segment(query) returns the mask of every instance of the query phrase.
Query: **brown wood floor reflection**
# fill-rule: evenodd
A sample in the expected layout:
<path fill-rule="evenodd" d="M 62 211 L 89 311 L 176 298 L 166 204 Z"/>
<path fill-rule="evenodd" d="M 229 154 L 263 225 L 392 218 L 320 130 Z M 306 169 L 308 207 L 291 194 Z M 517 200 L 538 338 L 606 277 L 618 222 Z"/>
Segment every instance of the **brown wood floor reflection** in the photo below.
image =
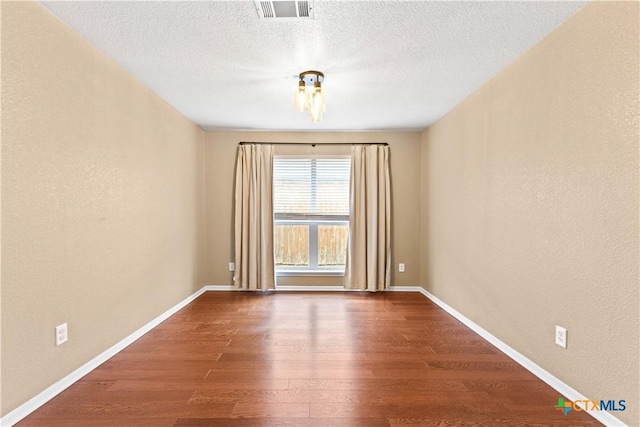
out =
<path fill-rule="evenodd" d="M 419 293 L 288 293 L 208 292 L 27 417 L 17 426 L 58 426 L 239 427 L 260 426 L 289 427 L 468 426 L 581 426 L 602 425 L 585 413 L 572 411 L 566 416 L 553 407 L 560 395 Z"/>

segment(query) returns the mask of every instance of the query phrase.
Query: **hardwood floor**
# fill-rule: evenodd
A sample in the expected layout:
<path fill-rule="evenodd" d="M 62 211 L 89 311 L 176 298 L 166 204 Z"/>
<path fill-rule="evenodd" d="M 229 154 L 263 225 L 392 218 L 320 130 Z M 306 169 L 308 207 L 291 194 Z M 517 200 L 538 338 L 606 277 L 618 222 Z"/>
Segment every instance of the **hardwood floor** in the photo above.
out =
<path fill-rule="evenodd" d="M 572 411 L 566 416 L 553 407 L 560 395 L 419 293 L 289 293 L 207 292 L 16 425 L 23 427 L 33 426 L 232 427 L 266 426 L 281 427 L 356 427 L 477 426 L 583 426 L 602 425 L 585 413 Z"/>

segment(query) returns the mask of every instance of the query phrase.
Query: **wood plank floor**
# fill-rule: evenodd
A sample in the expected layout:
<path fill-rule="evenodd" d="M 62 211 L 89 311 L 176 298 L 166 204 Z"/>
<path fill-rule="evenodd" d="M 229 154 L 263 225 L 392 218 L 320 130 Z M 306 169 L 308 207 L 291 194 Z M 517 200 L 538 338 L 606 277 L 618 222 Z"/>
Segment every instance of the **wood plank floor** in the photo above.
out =
<path fill-rule="evenodd" d="M 36 426 L 228 427 L 271 426 L 309 427 L 494 426 L 585 426 L 602 425 L 585 413 L 573 411 L 566 416 L 553 407 L 560 395 L 419 293 L 289 293 L 207 292 L 16 425 L 23 427 Z"/>

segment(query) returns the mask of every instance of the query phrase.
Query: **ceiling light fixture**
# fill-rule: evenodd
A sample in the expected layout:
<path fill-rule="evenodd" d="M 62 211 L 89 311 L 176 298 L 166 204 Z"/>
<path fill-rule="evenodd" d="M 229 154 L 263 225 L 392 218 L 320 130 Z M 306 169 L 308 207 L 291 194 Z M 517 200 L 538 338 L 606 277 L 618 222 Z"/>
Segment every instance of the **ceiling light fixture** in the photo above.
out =
<path fill-rule="evenodd" d="M 310 122 L 320 122 L 325 111 L 325 96 L 321 84 L 324 80 L 324 73 L 317 71 L 305 71 L 300 73 L 298 86 L 295 91 L 295 106 L 296 110 L 301 112 L 308 111 Z"/>

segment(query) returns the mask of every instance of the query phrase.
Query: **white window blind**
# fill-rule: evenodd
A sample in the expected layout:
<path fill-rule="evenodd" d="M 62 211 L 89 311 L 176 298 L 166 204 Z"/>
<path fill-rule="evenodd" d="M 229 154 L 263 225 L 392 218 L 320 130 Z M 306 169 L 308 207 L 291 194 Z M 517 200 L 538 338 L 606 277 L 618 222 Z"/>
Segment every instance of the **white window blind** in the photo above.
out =
<path fill-rule="evenodd" d="M 274 204 L 275 220 L 294 219 L 323 219 L 348 220 L 349 208 L 350 158 L 297 158 L 275 157 L 273 168 Z"/>

